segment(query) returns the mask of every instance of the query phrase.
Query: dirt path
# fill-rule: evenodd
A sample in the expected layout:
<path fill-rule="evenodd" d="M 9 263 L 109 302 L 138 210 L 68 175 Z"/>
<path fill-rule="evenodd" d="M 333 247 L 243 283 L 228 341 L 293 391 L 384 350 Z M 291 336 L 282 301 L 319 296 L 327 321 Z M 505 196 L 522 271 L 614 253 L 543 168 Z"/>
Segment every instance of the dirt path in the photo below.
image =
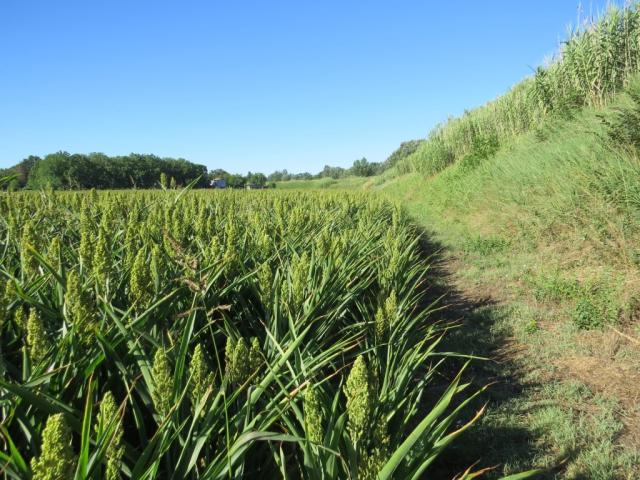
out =
<path fill-rule="evenodd" d="M 632 342 L 613 332 L 577 333 L 576 345 L 557 355 L 558 349 L 544 345 L 554 343 L 554 330 L 559 323 L 552 321 L 539 332 L 529 338 L 514 334 L 514 326 L 519 320 L 516 305 L 522 298 L 515 301 L 507 283 L 483 278 L 471 279 L 461 273 L 468 267 L 462 255 L 455 255 L 434 242 L 425 242 L 423 247 L 432 260 L 429 302 L 438 298 L 446 308 L 438 312 L 439 319 L 457 327 L 450 332 L 444 348 L 488 358 L 474 363 L 466 375 L 474 388 L 493 383 L 483 400 L 489 403 L 487 413 L 480 423 L 443 457 L 433 478 L 451 478 L 478 461 L 477 468 L 495 466 L 497 470 L 487 478 L 540 466 L 550 467 L 544 478 L 634 478 L 635 452 L 640 445 L 640 374 L 636 357 L 619 355 L 621 347 L 632 352 Z M 602 475 L 594 476 L 595 469 L 602 462 Z M 547 358 L 548 349 L 554 350 L 555 357 Z"/>

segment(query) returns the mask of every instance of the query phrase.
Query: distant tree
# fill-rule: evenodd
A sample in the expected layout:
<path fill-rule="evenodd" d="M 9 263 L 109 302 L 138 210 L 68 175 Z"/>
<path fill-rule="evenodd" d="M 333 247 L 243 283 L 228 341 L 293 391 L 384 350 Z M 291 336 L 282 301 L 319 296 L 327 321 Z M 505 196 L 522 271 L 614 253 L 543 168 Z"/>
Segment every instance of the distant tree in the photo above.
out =
<path fill-rule="evenodd" d="M 264 174 L 260 173 L 256 173 L 248 172 L 247 179 L 246 177 L 246 182 L 247 184 L 251 184 L 259 186 L 263 186 L 267 183 L 267 178 Z"/>
<path fill-rule="evenodd" d="M 161 172 L 160 177 L 160 183 L 161 187 L 165 189 L 168 188 L 168 183 L 167 176 L 165 172 Z"/>
<path fill-rule="evenodd" d="M 209 172 L 209 178 L 213 180 L 215 178 L 225 178 L 225 179 L 230 175 L 226 170 L 217 168 Z"/>
<path fill-rule="evenodd" d="M 30 171 L 27 185 L 31 188 L 42 188 L 49 186 L 58 189 L 117 188 L 157 188 L 158 180 L 164 177 L 167 185 L 169 178 L 173 178 L 176 185 L 187 185 L 195 181 L 195 187 L 203 187 L 207 185 L 207 170 L 205 166 L 192 163 L 184 159 L 161 158 L 154 155 L 140 154 L 132 154 L 125 156 L 111 157 L 98 153 L 72 155 L 67 152 L 58 152 L 47 156 L 43 159 L 30 159 L 33 166 Z"/>
<path fill-rule="evenodd" d="M 285 181 L 290 180 L 291 176 L 286 169 L 284 169 L 280 171 L 276 171 L 268 175 L 267 179 L 271 182 Z"/>
<path fill-rule="evenodd" d="M 29 188 L 39 189 L 48 187 L 58 189 L 70 188 L 69 183 L 69 175 L 72 170 L 72 166 L 70 162 L 71 155 L 67 152 L 60 151 L 54 154 L 49 154 L 41 161 L 35 165 L 29 179 L 28 184 Z"/>
<path fill-rule="evenodd" d="M 325 165 L 324 169 L 320 172 L 319 177 L 324 178 L 329 178 L 338 179 L 344 177 L 346 174 L 346 170 L 341 167 L 332 167 L 328 165 Z"/>
<path fill-rule="evenodd" d="M 387 158 L 383 164 L 383 169 L 391 168 L 396 165 L 399 161 L 403 160 L 413 154 L 421 144 L 427 140 L 409 140 L 411 141 L 402 142 L 398 148 Z"/>
<path fill-rule="evenodd" d="M 231 188 L 240 188 L 244 187 L 245 183 L 245 179 L 242 175 L 234 174 L 230 174 L 227 183 Z"/>
<path fill-rule="evenodd" d="M 17 184 L 19 188 L 23 188 L 27 184 L 30 173 L 33 169 L 37 163 L 41 161 L 40 157 L 31 155 L 16 165 L 13 169 L 17 176 Z"/>
<path fill-rule="evenodd" d="M 305 172 L 301 173 L 295 174 L 291 176 L 291 179 L 298 180 L 309 180 L 313 179 L 314 176 L 310 173 L 308 172 Z"/>
<path fill-rule="evenodd" d="M 354 161 L 353 165 L 350 170 L 350 174 L 357 176 L 366 177 L 371 176 L 375 174 L 375 165 L 369 163 L 365 157 L 361 159 Z"/>
<path fill-rule="evenodd" d="M 9 184 L 4 186 L 15 190 L 25 188 L 29 180 L 29 176 L 34 168 L 41 159 L 40 157 L 34 156 L 29 156 L 14 166 L 6 169 L 0 169 L 0 177 L 14 177 Z"/>

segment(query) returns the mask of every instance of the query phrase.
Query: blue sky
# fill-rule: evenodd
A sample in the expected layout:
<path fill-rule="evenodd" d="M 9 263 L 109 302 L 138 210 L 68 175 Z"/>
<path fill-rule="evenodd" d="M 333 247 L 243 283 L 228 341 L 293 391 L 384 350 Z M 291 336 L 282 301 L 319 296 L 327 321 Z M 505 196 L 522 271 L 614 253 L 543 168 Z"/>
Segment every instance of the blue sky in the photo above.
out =
<path fill-rule="evenodd" d="M 325 164 L 348 166 L 363 155 L 372 161 L 382 161 L 404 140 L 425 137 L 434 125 L 499 95 L 556 50 L 569 25 L 577 20 L 578 0 L 498 1 L 289 1 L 162 1 L 158 0 L 62 1 L 3 0 L 0 4 L 0 167 L 11 166 L 30 154 L 41 155 L 60 150 L 85 153 L 98 151 L 113 155 L 135 152 L 172 156 L 235 172 L 286 170 L 318 172 Z M 582 10 L 598 12 L 607 1 L 594 1 Z"/>

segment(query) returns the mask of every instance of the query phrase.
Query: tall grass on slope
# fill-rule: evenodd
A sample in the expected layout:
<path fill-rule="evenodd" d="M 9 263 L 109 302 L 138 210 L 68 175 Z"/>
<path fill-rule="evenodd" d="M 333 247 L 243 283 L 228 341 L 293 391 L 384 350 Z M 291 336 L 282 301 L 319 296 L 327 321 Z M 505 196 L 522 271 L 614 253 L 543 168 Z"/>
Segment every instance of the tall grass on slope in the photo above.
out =
<path fill-rule="evenodd" d="M 0 198 L 0 336 L 1 476 L 14 479 L 156 479 L 275 478 L 334 479 L 419 478 L 450 442 L 454 441 L 474 420 L 462 410 L 475 395 L 458 375 L 444 390 L 429 388 L 447 356 L 436 353 L 442 330 L 429 321 L 430 309 L 420 302 L 426 267 L 416 248 L 417 237 L 398 208 L 364 196 L 229 192 L 4 193 Z"/>
<path fill-rule="evenodd" d="M 629 98 L 620 98 L 612 108 L 606 110 L 588 109 L 569 122 L 563 121 L 547 125 L 543 132 L 533 133 L 521 137 L 508 148 L 500 150 L 495 156 L 480 163 L 469 162 L 468 157 L 448 168 L 427 184 L 429 211 L 445 214 L 449 212 L 476 217 L 476 221 L 492 231 L 513 238 L 514 233 L 518 234 L 517 240 L 522 246 L 533 245 L 540 241 L 562 245 L 564 239 L 574 247 L 581 245 L 608 257 L 614 263 L 630 265 L 635 263 L 638 255 L 634 239 L 638 232 L 637 221 L 640 216 L 640 166 L 637 150 L 621 143 L 614 148 L 609 139 L 612 132 L 602 119 L 610 123 L 615 121 L 618 107 L 626 112 L 635 107 Z M 617 129 L 619 137 L 632 135 Z M 622 125 L 635 128 L 625 120 Z"/>
<path fill-rule="evenodd" d="M 586 22 L 570 32 L 560 51 L 547 67 L 539 67 L 533 76 L 525 79 L 504 95 L 481 107 L 468 111 L 461 117 L 452 119 L 434 129 L 426 140 L 411 157 L 399 163 L 397 169 L 400 174 L 415 171 L 430 175 L 435 174 L 454 162 L 473 152 L 477 144 L 490 143 L 506 145 L 517 135 L 537 129 L 550 116 L 571 116 L 574 109 L 585 106 L 601 106 L 628 84 L 629 80 L 640 69 L 640 10 L 637 2 L 622 9 L 612 5 L 602 17 Z"/>
<path fill-rule="evenodd" d="M 550 122 L 541 130 L 523 135 L 491 157 L 479 162 L 470 154 L 427 182 L 422 175 L 414 175 L 387 188 L 390 194 L 402 195 L 401 188 L 422 200 L 415 215 L 423 215 L 423 223 L 435 225 L 446 219 L 446 231 L 457 238 L 474 252 L 508 252 L 534 256 L 523 269 L 569 270 L 580 279 L 580 291 L 564 297 L 576 304 L 572 320 L 580 328 L 595 328 L 626 318 L 634 312 L 640 292 L 639 266 L 640 210 L 640 78 L 632 78 L 628 87 L 605 107 L 585 108 L 572 119 Z"/>

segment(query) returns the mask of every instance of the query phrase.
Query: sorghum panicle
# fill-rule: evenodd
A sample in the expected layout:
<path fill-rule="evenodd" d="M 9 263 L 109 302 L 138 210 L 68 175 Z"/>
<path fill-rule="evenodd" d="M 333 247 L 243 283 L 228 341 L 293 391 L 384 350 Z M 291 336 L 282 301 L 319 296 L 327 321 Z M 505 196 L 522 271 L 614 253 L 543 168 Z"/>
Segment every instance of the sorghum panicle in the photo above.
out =
<path fill-rule="evenodd" d="M 66 291 L 64 299 L 64 307 L 66 315 L 83 345 L 88 345 L 94 341 L 93 331 L 95 327 L 94 318 L 95 305 L 90 296 L 90 292 L 84 290 L 77 272 L 72 270 L 67 276 L 66 287 Z"/>
<path fill-rule="evenodd" d="M 173 379 L 173 373 L 169 361 L 167 353 L 164 349 L 159 348 L 154 355 L 152 373 L 155 386 L 152 393 L 152 399 L 157 412 L 162 417 L 166 416 L 169 412 L 172 405 L 173 393 L 174 386 Z"/>
<path fill-rule="evenodd" d="M 53 345 L 48 335 L 41 319 L 35 308 L 31 308 L 27 323 L 27 344 L 31 360 L 35 364 L 39 364 L 46 356 L 46 355 Z"/>
<path fill-rule="evenodd" d="M 112 261 L 109 250 L 109 246 L 107 240 L 107 235 L 106 231 L 100 228 L 95 246 L 94 254 L 92 263 L 97 285 L 102 289 L 107 282 Z"/>
<path fill-rule="evenodd" d="M 51 241 L 47 253 L 47 259 L 50 264 L 55 271 L 60 271 L 61 261 L 61 241 L 59 236 L 54 236 Z"/>
<path fill-rule="evenodd" d="M 122 422 L 119 417 L 118 408 L 111 392 L 107 392 L 104 396 L 101 402 L 97 420 L 96 429 L 97 434 L 101 435 L 109 429 L 113 429 L 112 433 L 108 441 L 108 445 L 105 454 L 106 467 L 105 470 L 105 480 L 119 480 L 121 477 L 120 473 L 124 451 L 124 446 L 122 445 L 123 429 Z"/>
<path fill-rule="evenodd" d="M 251 345 L 249 353 L 249 374 L 252 375 L 262 366 L 263 360 L 259 339 L 256 337 L 251 338 Z"/>
<path fill-rule="evenodd" d="M 73 478 L 76 466 L 76 459 L 71 446 L 72 438 L 71 430 L 64 420 L 63 414 L 56 414 L 49 417 L 42 434 L 42 440 L 41 453 L 39 457 L 32 459 L 31 465 L 33 475 L 32 480 L 68 480 Z"/>
<path fill-rule="evenodd" d="M 204 353 L 200 344 L 197 344 L 194 350 L 189 369 L 191 378 L 190 393 L 191 400 L 194 407 L 203 398 L 209 388 L 213 387 L 214 377 L 206 361 Z"/>
<path fill-rule="evenodd" d="M 376 314 L 375 321 L 376 338 L 379 342 L 383 342 L 387 337 L 389 330 L 395 319 L 397 312 L 397 299 L 395 291 L 392 291 L 388 298 L 385 301 L 383 306 L 379 308 Z"/>
<path fill-rule="evenodd" d="M 268 262 L 264 262 L 260 267 L 258 271 L 258 283 L 263 303 L 268 306 L 270 298 L 272 294 L 273 284 L 273 274 L 270 266 Z"/>
<path fill-rule="evenodd" d="M 150 291 L 151 287 L 151 278 L 150 271 L 145 252 L 142 248 L 137 254 L 134 261 L 130 276 L 130 293 L 131 301 L 137 304 L 139 309 L 141 309 L 146 306 L 151 297 Z"/>
<path fill-rule="evenodd" d="M 34 253 L 36 246 L 36 241 L 33 224 L 31 221 L 27 221 L 23 228 L 20 245 L 20 251 L 22 258 L 23 271 L 29 275 L 33 275 L 37 273 L 38 263 Z"/>
<path fill-rule="evenodd" d="M 370 385 L 370 376 L 368 367 L 364 357 L 360 355 L 356 359 L 347 379 L 344 390 L 347 401 L 346 405 L 347 409 L 348 422 L 347 427 L 351 438 L 354 443 L 358 442 L 366 429 L 372 412 L 374 407 L 374 400 L 372 397 L 372 389 Z"/>
<path fill-rule="evenodd" d="M 306 437 L 310 441 L 316 443 L 322 443 L 324 436 L 324 429 L 323 425 L 324 421 L 324 415 L 322 410 L 318 391 L 316 386 L 309 385 L 304 394 L 304 416 Z"/>

